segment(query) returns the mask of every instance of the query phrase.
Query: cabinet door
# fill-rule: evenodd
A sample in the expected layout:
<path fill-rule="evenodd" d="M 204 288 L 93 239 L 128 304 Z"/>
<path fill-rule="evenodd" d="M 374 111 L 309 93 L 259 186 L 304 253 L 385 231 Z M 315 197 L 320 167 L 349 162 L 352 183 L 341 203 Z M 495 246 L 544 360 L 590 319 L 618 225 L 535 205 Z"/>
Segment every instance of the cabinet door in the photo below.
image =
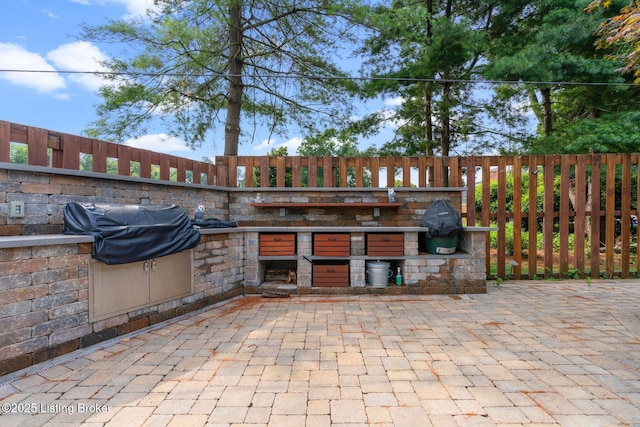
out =
<path fill-rule="evenodd" d="M 317 287 L 349 287 L 349 267 L 347 263 L 331 264 L 317 264 L 313 263 L 312 277 L 312 286 Z"/>
<path fill-rule="evenodd" d="M 386 234 L 369 233 L 366 237 L 367 241 L 367 256 L 404 256 L 404 235 L 400 233 Z"/>
<path fill-rule="evenodd" d="M 317 256 L 331 256 L 346 257 L 350 256 L 350 234 L 344 233 L 338 234 L 313 234 L 313 254 Z"/>
<path fill-rule="evenodd" d="M 131 311 L 131 310 L 148 304 L 149 300 L 149 262 L 145 261 L 119 265 L 109 265 L 93 259 L 90 264 L 91 268 L 89 293 L 90 309 L 90 317 L 91 321 L 99 320 Z"/>
<path fill-rule="evenodd" d="M 192 291 L 193 274 L 192 273 L 192 251 L 188 250 L 174 254 L 150 260 L 150 301 L 153 303 L 174 299 L 183 296 L 189 295 Z"/>
<path fill-rule="evenodd" d="M 294 256 L 296 253 L 296 233 L 261 233 L 259 237 L 259 256 Z"/>

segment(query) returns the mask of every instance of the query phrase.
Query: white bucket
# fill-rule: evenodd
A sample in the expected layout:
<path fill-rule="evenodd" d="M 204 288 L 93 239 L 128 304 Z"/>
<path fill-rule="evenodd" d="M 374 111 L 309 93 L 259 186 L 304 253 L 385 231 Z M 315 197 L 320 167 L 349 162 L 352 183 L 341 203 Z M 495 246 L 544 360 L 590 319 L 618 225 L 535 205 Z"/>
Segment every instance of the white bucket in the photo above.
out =
<path fill-rule="evenodd" d="M 368 284 L 372 287 L 379 288 L 386 287 L 389 281 L 389 278 L 393 276 L 393 272 L 390 268 L 390 263 L 382 261 L 372 261 L 367 263 L 367 267 L 366 271 L 367 275 L 367 280 Z"/>

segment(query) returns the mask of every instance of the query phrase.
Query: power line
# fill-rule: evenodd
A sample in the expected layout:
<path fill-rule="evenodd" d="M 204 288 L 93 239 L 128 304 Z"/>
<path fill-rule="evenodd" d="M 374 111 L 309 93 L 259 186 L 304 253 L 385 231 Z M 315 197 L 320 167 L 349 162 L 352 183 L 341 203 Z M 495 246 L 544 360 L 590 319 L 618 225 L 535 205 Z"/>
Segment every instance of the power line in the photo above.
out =
<path fill-rule="evenodd" d="M 425 78 L 403 77 L 373 77 L 336 75 L 332 76 L 316 76 L 300 74 L 268 74 L 259 76 L 263 78 L 286 79 L 341 80 L 370 81 L 393 81 L 423 83 L 441 83 L 479 84 L 496 85 L 511 84 L 516 85 L 523 84 L 561 86 L 619 86 L 628 87 L 639 86 L 633 83 L 617 82 L 582 82 L 558 81 L 501 80 L 481 79 L 474 80 L 462 79 Z M 40 70 L 18 69 L 0 69 L 0 73 L 23 73 L 46 74 L 78 74 L 112 76 L 128 76 L 157 77 L 161 76 L 176 77 L 217 77 L 221 78 L 240 77 L 246 78 L 259 77 L 251 74 L 243 74 L 237 75 L 218 73 L 173 73 L 143 72 L 85 71 L 63 70 Z"/>

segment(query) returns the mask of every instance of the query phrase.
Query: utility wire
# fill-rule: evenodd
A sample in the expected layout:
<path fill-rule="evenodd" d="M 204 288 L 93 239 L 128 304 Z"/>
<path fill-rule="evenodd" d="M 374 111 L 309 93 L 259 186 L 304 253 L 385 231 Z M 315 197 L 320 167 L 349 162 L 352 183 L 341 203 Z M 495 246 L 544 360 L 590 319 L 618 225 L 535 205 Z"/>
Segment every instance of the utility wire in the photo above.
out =
<path fill-rule="evenodd" d="M 498 80 L 480 79 L 476 80 L 454 79 L 428 78 L 396 77 L 379 77 L 345 76 L 341 75 L 331 76 L 315 76 L 300 74 L 274 74 L 259 76 L 263 78 L 293 79 L 336 80 L 375 81 L 394 81 L 422 83 L 452 83 L 497 85 L 506 84 L 521 84 L 544 85 L 567 86 L 618 86 L 629 87 L 638 86 L 637 84 L 621 82 L 582 82 L 560 81 L 538 81 L 516 80 Z M 237 75 L 217 73 L 175 73 L 129 72 L 95 71 L 49 70 L 7 69 L 0 69 L 0 73 L 23 73 L 46 74 L 83 74 L 113 76 L 138 76 L 157 77 L 161 76 L 178 77 L 217 77 L 221 78 L 240 77 L 251 78 L 256 76 L 249 74 L 241 74 Z"/>

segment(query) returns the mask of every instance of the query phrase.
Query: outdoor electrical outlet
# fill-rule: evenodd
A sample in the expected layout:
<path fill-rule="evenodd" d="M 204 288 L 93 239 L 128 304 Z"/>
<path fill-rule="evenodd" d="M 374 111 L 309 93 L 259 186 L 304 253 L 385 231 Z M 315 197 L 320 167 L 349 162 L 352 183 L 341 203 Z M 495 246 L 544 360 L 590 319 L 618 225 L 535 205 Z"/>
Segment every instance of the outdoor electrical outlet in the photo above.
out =
<path fill-rule="evenodd" d="M 15 218 L 21 218 L 25 216 L 25 205 L 23 201 L 11 201 L 10 206 L 10 217 Z"/>

